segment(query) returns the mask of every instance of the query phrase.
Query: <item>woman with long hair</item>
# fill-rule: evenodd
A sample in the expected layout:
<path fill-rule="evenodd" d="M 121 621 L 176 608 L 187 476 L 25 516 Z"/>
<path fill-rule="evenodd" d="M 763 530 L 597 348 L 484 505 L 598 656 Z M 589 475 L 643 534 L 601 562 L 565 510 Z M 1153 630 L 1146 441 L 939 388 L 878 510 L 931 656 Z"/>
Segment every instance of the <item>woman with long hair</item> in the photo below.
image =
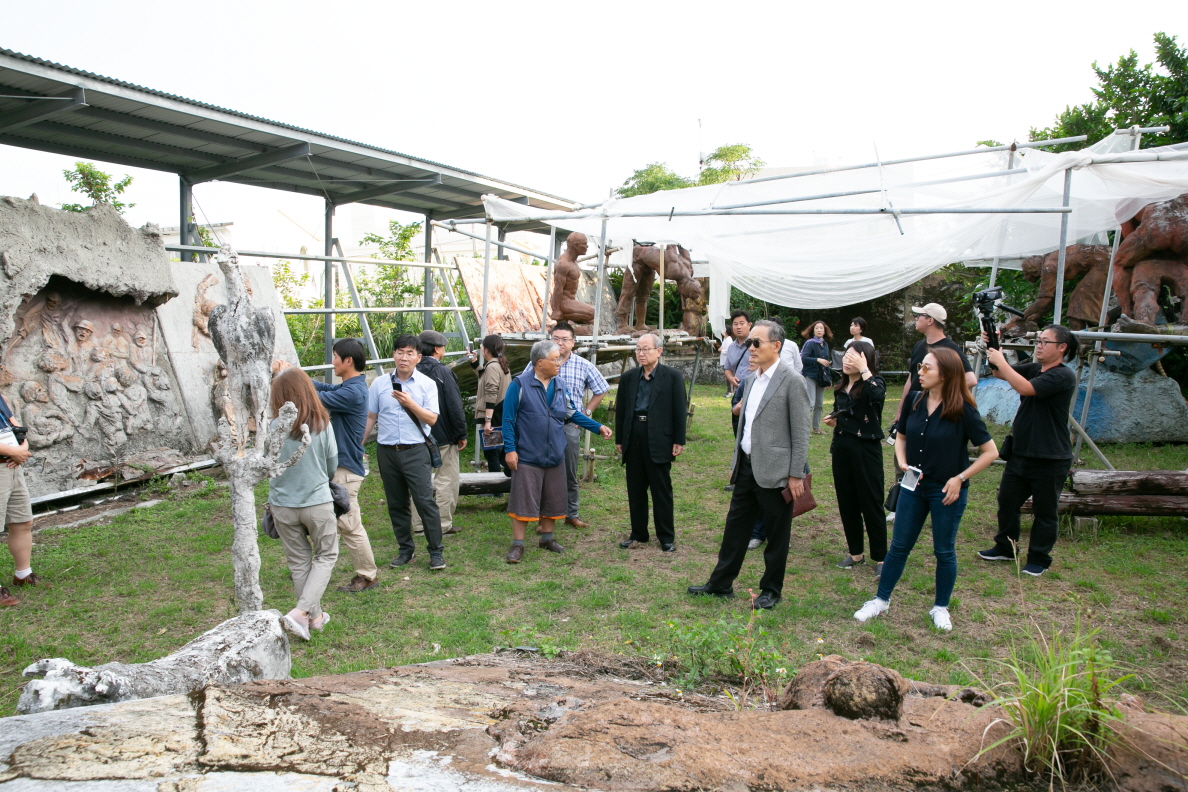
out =
<path fill-rule="evenodd" d="M 823 421 L 833 428 L 831 451 L 834 485 L 849 554 L 837 564 L 837 568 L 850 569 L 865 562 L 864 539 L 868 538 L 876 577 L 880 577 L 887 552 L 887 533 L 883 505 L 884 480 L 881 421 L 886 391 L 885 381 L 879 374 L 879 357 L 873 346 L 864 340 L 850 344 L 843 357 L 842 366 L 843 377 L 834 388 L 834 411 Z"/>
<path fill-rule="evenodd" d="M 966 504 L 968 480 L 987 467 L 999 455 L 966 383 L 961 356 L 954 350 L 934 346 L 918 367 L 922 390 L 902 407 L 895 447 L 896 463 L 905 474 L 919 472 L 919 480 L 913 490 L 901 484 L 890 551 L 886 558 L 876 597 L 863 605 L 853 617 L 863 623 L 889 610 L 889 600 L 927 517 L 931 516 L 934 553 L 937 559 L 935 600 L 929 614 L 937 630 L 952 630 L 948 606 L 957 575 L 956 536 Z M 973 442 L 980 454 L 971 465 L 968 460 L 967 444 Z"/>
<path fill-rule="evenodd" d="M 830 369 L 832 362 L 831 353 L 828 343 L 834 337 L 826 322 L 817 321 L 810 324 L 801 334 L 806 340 L 801 350 L 803 369 L 802 373 L 806 381 L 812 418 L 812 434 L 824 434 L 820 428 L 825 388 L 833 383 Z"/>
<path fill-rule="evenodd" d="M 298 449 L 306 427 L 310 435 L 310 444 L 298 462 L 270 480 L 267 506 L 279 535 L 296 594 L 297 604 L 283 619 L 289 630 L 305 640 L 310 640 L 310 629 L 322 630 L 331 617 L 321 609 L 321 600 L 339 553 L 337 523 L 329 483 L 337 468 L 337 445 L 328 413 L 320 400 L 309 376 L 298 368 L 285 368 L 273 380 L 270 401 L 274 427 L 280 410 L 288 401 L 297 408 L 297 418 L 280 451 L 280 459 L 286 459 Z"/>
<path fill-rule="evenodd" d="M 486 361 L 479 376 L 478 393 L 475 410 L 476 421 L 483 432 L 489 432 L 502 426 L 503 401 L 507 389 L 511 381 L 510 366 L 504 354 L 506 345 L 499 334 L 490 334 L 483 339 L 482 344 Z M 484 449 L 483 453 L 486 460 L 489 472 L 502 472 L 510 477 L 510 472 L 504 462 L 504 453 L 501 446 L 495 449 Z"/>

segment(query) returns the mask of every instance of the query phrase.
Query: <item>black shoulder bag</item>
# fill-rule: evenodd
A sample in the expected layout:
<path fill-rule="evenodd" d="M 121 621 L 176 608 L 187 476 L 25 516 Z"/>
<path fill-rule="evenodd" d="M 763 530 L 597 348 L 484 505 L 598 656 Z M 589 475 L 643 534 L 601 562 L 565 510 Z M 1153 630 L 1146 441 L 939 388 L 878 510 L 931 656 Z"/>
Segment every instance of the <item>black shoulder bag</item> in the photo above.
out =
<path fill-rule="evenodd" d="M 421 423 L 413 413 L 406 407 L 402 404 L 403 409 L 424 437 L 424 443 L 428 449 L 431 460 L 431 464 L 434 469 L 440 468 L 443 464 L 437 444 L 431 437 L 429 433 L 426 433 Z M 403 389 L 394 372 L 391 376 L 391 382 L 394 390 L 399 391 Z"/>

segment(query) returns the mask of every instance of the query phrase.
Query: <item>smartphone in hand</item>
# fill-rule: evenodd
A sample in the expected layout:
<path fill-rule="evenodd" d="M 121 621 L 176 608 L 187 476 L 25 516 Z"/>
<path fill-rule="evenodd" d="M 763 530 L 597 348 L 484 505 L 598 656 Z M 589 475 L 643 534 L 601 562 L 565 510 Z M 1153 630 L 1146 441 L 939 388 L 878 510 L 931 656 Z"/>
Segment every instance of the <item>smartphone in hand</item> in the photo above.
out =
<path fill-rule="evenodd" d="M 909 466 L 900 482 L 901 489 L 911 491 L 915 490 L 922 473 L 918 467 Z"/>

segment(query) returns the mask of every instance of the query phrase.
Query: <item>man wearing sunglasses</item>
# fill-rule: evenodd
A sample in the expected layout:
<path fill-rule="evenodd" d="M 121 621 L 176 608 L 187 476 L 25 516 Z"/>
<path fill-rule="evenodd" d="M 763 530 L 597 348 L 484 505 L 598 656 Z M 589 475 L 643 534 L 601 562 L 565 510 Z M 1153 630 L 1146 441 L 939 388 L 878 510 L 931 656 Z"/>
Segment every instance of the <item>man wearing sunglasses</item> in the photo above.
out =
<path fill-rule="evenodd" d="M 780 350 L 785 339 L 783 327 L 771 320 L 759 320 L 750 331 L 750 349 L 757 361 L 757 369 L 746 381 L 731 477 L 733 491 L 716 567 L 705 585 L 688 587 L 689 594 L 733 598 L 733 584 L 740 571 L 756 520 L 761 514 L 769 536 L 764 554 L 765 570 L 760 583 L 760 593 L 751 606 L 756 609 L 772 609 L 781 599 L 786 566 L 794 501 L 804 494 L 809 432 L 809 404 L 805 378 L 780 362 Z"/>
<path fill-rule="evenodd" d="M 661 364 L 662 342 L 658 334 L 645 334 L 638 339 L 635 352 L 638 366 L 622 375 L 616 406 L 615 443 L 626 469 L 626 481 L 631 521 L 631 535 L 619 545 L 625 550 L 648 542 L 649 490 L 652 498 L 655 531 L 663 553 L 675 552 L 675 535 L 671 473 L 672 461 L 684 451 L 686 431 L 686 407 L 683 375 L 678 370 Z"/>

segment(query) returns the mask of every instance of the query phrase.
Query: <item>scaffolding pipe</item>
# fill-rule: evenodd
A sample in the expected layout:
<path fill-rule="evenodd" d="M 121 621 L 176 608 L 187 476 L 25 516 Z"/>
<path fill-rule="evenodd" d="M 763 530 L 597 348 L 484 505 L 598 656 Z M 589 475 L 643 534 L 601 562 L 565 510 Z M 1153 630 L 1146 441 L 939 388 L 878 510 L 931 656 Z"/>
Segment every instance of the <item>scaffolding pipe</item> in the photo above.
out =
<path fill-rule="evenodd" d="M 1181 335 L 1149 334 L 1095 331 L 1069 331 L 1079 339 L 1145 343 L 1156 345 L 1188 345 L 1188 334 Z"/>
<path fill-rule="evenodd" d="M 989 147 L 982 147 L 935 155 L 930 155 L 884 161 L 880 165 L 886 166 L 979 154 L 983 154 L 1022 148 L 1035 148 L 1087 141 L 1087 135 L 1078 136 Z M 876 162 L 822 169 L 800 173 L 779 175 L 739 181 L 726 182 L 727 186 L 827 174 L 837 172 L 879 167 L 880 163 Z"/>
<path fill-rule="evenodd" d="M 1069 214 L 1065 213 L 1061 217 L 1055 297 L 1054 304 L 1054 324 L 1060 324 L 1061 320 L 1065 268 L 1069 218 Z M 1071 192 L 1072 168 L 1066 168 L 1064 176 L 1064 181 L 1062 207 L 1066 208 L 1070 206 Z"/>
<path fill-rule="evenodd" d="M 485 338 L 487 334 L 488 326 L 488 303 L 489 281 L 491 257 L 491 231 L 492 225 L 489 221 L 486 225 L 486 231 L 484 253 L 484 271 L 482 297 L 483 301 L 481 313 L 480 328 L 480 337 Z M 485 352 L 480 352 L 483 356 L 485 359 Z"/>
<path fill-rule="evenodd" d="M 449 265 L 367 258 L 355 258 L 339 256 L 321 256 L 305 254 L 291 254 L 261 251 L 236 250 L 236 254 L 241 257 L 246 257 L 293 260 L 327 261 L 334 262 L 345 261 L 351 263 L 420 268 L 447 269 L 457 269 L 453 266 Z M 218 253 L 221 249 L 211 247 L 183 245 L 166 245 L 164 250 L 174 252 Z"/>
<path fill-rule="evenodd" d="M 327 199 L 325 203 L 324 222 L 324 251 L 325 255 L 324 268 L 324 307 L 328 309 L 335 307 L 335 298 L 336 294 L 334 273 L 335 267 L 334 261 L 330 258 L 333 253 L 333 218 L 335 209 L 334 204 Z M 327 312 L 324 321 L 324 364 L 332 364 L 333 356 L 333 346 L 335 342 L 335 314 Z M 326 373 L 324 378 L 327 383 L 333 383 L 333 371 Z"/>
<path fill-rule="evenodd" d="M 607 218 L 603 217 L 600 236 L 595 301 L 595 314 L 592 329 L 590 362 L 596 367 L 597 363 L 598 343 L 603 297 L 606 260 Z M 594 478 L 594 461 L 591 452 L 592 434 L 586 431 L 584 455 L 588 463 L 586 480 L 592 482 Z M 586 395 L 583 390 L 580 407 L 584 406 Z"/>
<path fill-rule="evenodd" d="M 556 226 L 550 226 L 550 238 L 548 251 L 549 253 L 547 260 L 545 285 L 541 319 L 541 333 L 546 332 L 549 309 L 550 290 L 553 273 L 553 268 L 555 259 L 556 241 Z"/>
<path fill-rule="evenodd" d="M 1073 210 L 1066 207 L 950 207 L 904 208 L 863 207 L 857 208 L 807 209 L 752 209 L 726 210 L 710 209 L 673 211 L 667 210 L 617 213 L 612 216 L 617 219 L 655 217 L 685 217 L 789 215 L 876 215 L 985 214 L 1067 214 Z M 552 213 L 521 219 L 545 222 L 603 217 L 603 213 L 575 214 Z"/>
<path fill-rule="evenodd" d="M 372 307 L 366 308 L 356 307 L 330 309 L 322 308 L 292 309 L 282 309 L 282 313 L 286 315 L 326 315 L 349 314 L 379 314 L 402 313 L 423 313 L 427 310 L 423 307 Z M 435 312 L 450 312 L 455 309 L 448 307 L 434 307 L 428 310 Z"/>
<path fill-rule="evenodd" d="M 446 223 L 433 221 L 433 225 L 437 226 L 446 230 L 478 240 L 485 240 L 485 237 L 465 231 L 459 230 Z M 499 247 L 504 248 L 538 259 L 542 257 L 539 253 L 518 246 L 514 244 L 503 241 Z M 547 262 L 551 262 L 552 258 L 549 254 L 543 257 Z"/>
<path fill-rule="evenodd" d="M 663 346 L 664 313 L 665 293 L 665 280 L 664 280 L 666 245 L 661 244 L 657 246 L 660 253 L 658 269 L 659 279 L 658 328 L 659 338 Z M 646 311 L 645 313 L 645 327 L 646 325 Z"/>
<path fill-rule="evenodd" d="M 433 290 L 433 271 L 425 268 L 423 279 L 423 304 L 426 308 L 430 308 L 434 305 Z M 423 260 L 427 263 L 431 261 L 432 255 L 432 227 L 429 215 L 425 215 L 424 226 L 424 253 Z M 424 312 L 423 323 L 423 330 L 433 330 L 433 312 L 428 310 Z"/>
<path fill-rule="evenodd" d="M 377 359 L 380 354 L 376 345 L 365 313 L 359 311 L 357 315 L 368 351 Z M 353 280 L 350 270 L 350 265 L 345 262 L 341 262 L 341 267 L 344 278 L 353 306 L 358 309 L 362 309 L 363 307 Z M 338 252 L 343 253 L 339 241 L 335 238 L 334 246 Z M 377 365 L 377 370 L 382 376 L 384 372 L 382 366 Z"/>
<path fill-rule="evenodd" d="M 1100 313 L 1098 326 L 1105 326 L 1109 310 L 1110 296 L 1113 290 L 1114 262 L 1122 236 L 1120 224 L 1115 230 Z M 1094 388 L 1097 364 L 1105 345 L 1105 340 L 1097 339 L 1094 344 L 1095 353 L 1092 357 L 1086 387 L 1086 392 L 1080 420 L 1082 427 L 1086 424 Z M 1115 134 L 1131 134 L 1130 151 L 1138 149 L 1141 142 L 1141 128 L 1132 127 L 1128 130 L 1115 130 Z M 1079 458 L 1082 440 L 1079 434 L 1074 449 L 1074 461 Z"/>

